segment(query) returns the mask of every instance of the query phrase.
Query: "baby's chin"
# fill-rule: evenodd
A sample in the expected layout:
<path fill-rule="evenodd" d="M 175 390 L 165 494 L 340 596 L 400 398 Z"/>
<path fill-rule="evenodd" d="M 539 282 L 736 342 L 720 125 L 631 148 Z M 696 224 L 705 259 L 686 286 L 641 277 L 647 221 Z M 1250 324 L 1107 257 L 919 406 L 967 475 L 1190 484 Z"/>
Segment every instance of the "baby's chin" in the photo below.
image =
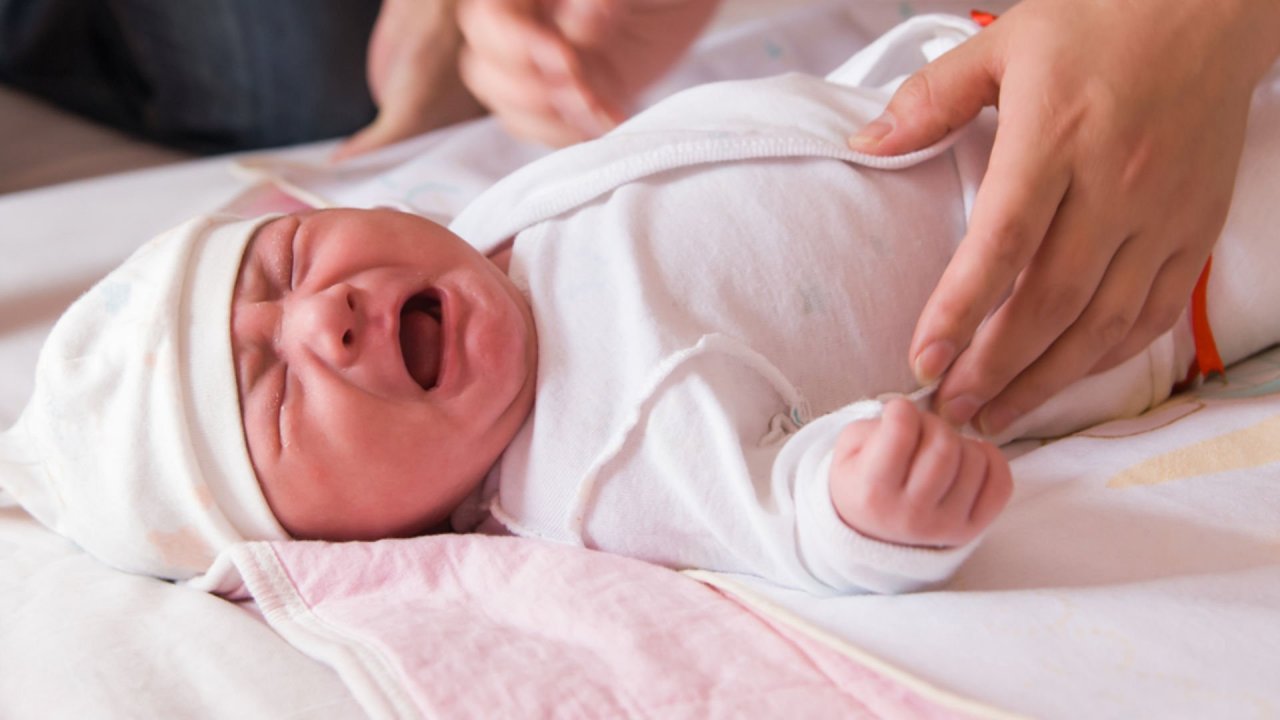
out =
<path fill-rule="evenodd" d="M 276 513 L 277 520 L 293 539 L 335 542 L 370 542 L 394 538 L 408 538 L 449 531 L 450 518 L 464 497 L 444 507 L 448 509 L 433 511 L 420 517 L 408 519 L 389 513 L 381 517 L 357 511 L 358 518 L 349 513 L 318 514 L 309 516 L 287 513 Z"/>

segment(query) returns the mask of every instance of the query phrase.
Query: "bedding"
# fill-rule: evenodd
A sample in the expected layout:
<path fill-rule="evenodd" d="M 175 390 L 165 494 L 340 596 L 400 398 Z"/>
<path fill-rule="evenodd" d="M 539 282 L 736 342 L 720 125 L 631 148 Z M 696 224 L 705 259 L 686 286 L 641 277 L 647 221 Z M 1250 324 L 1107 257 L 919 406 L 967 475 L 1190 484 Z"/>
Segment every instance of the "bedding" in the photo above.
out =
<path fill-rule="evenodd" d="M 975 704 L 935 691 L 933 699 L 794 632 L 779 627 L 705 585 L 671 571 L 628 558 L 566 546 L 509 537 L 450 535 L 369 543 L 252 543 L 238 546 L 225 557 L 274 628 L 293 643 L 338 668 L 348 686 L 375 715 L 393 717 L 579 717 L 676 718 L 741 717 L 941 718 Z"/>
<path fill-rule="evenodd" d="M 950 583 L 932 592 L 893 597 L 875 596 L 813 598 L 742 577 L 695 575 L 771 617 L 794 623 L 848 649 L 910 670 L 919 678 L 1008 710 L 1038 717 L 1266 718 L 1280 715 L 1280 690 L 1275 681 L 1280 662 L 1280 373 L 1279 346 L 1228 369 L 1226 377 L 1176 397 L 1140 417 L 1106 423 L 1040 447 L 1031 444 L 1012 464 L 1016 491 L 1005 514 Z"/>
<path fill-rule="evenodd" d="M 1280 694 L 1272 679 L 1279 664 L 1280 464 L 1280 350 L 1271 350 L 1137 419 L 1110 423 L 1055 442 L 1015 447 L 1016 503 L 952 584 L 931 592 L 899 597 L 810 598 L 738 577 L 668 571 L 597 553 L 507 538 L 449 537 L 362 544 L 254 543 L 223 556 L 223 587 L 234 603 L 189 588 L 110 571 L 15 508 L 0 508 L 0 709 L 2 717 L 379 717 L 533 715 L 721 716 L 744 715 L 875 717 L 1276 716 Z M 447 221 L 494 180 L 543 151 L 511 140 L 488 120 L 436 132 L 340 166 L 327 164 L 328 144 L 235 158 L 213 158 L 0 197 L 0 425 L 9 426 L 26 400 L 38 345 L 63 307 L 146 238 L 195 214 L 222 207 L 247 212 L 278 207 L 281 187 L 316 204 L 393 205 Z M 913 10 L 969 11 L 968 3 L 869 1 L 794 8 L 767 25 L 743 23 L 711 37 L 654 96 L 700 80 L 770 74 L 789 68 L 824 72 Z"/>
<path fill-rule="evenodd" d="M 0 717 L 13 718 L 100 717 L 276 717 L 359 718 L 367 715 L 331 669 L 309 658 L 269 631 L 253 612 L 192 589 L 123 574 L 103 566 L 17 508 L 0 508 Z M 190 215 L 234 198 L 243 183 L 227 174 L 223 160 L 197 162 L 0 197 L 0 238 L 5 259 L 0 269 L 0 425 L 10 426 L 30 393 L 36 351 L 55 318 L 74 297 L 121 260 L 143 238 Z"/>

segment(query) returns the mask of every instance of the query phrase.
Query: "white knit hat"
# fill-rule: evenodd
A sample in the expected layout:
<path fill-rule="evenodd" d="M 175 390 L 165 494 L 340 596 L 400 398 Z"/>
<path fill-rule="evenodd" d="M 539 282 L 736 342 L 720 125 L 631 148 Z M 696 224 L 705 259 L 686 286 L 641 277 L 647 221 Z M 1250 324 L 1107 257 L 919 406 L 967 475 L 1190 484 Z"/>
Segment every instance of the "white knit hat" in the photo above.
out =
<path fill-rule="evenodd" d="M 0 436 L 0 486 L 40 521 L 106 563 L 126 571 L 172 579 L 191 579 L 207 571 L 220 550 L 241 540 L 287 539 L 264 499 L 251 466 L 243 434 L 230 341 L 231 299 L 240 261 L 252 233 L 273 216 L 249 220 L 216 215 L 196 218 L 151 240 L 73 304 L 56 324 L 38 357 L 34 395 L 14 427 Z"/>

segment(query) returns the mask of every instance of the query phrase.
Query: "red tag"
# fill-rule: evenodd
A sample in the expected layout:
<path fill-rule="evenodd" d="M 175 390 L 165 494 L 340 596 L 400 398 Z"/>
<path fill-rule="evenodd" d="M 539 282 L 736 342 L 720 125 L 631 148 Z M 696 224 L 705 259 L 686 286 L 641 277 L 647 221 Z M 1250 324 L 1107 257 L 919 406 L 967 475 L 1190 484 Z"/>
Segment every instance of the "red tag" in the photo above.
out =
<path fill-rule="evenodd" d="M 1209 320 L 1207 305 L 1207 288 L 1212 266 L 1212 257 L 1210 255 L 1193 290 L 1190 309 L 1194 342 L 1196 353 L 1196 370 L 1206 379 L 1214 375 L 1224 375 L 1224 364 L 1220 356 Z"/>
<path fill-rule="evenodd" d="M 970 13 L 972 20 L 980 26 L 985 28 L 995 21 L 998 16 L 989 12 L 973 9 Z"/>

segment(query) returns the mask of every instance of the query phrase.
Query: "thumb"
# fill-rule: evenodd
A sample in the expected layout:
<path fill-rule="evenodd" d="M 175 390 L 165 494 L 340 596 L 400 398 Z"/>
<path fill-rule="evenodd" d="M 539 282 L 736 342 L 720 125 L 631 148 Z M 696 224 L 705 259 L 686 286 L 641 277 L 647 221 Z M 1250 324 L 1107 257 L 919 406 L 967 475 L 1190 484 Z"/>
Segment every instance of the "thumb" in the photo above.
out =
<path fill-rule="evenodd" d="M 998 98 L 1000 78 L 991 69 L 995 66 L 989 44 L 980 43 L 976 37 L 941 56 L 906 79 L 894 94 L 884 112 L 848 140 L 849 147 L 857 151 L 880 155 L 895 155 L 920 150 L 940 140 L 950 132 L 968 123 L 986 106 L 995 105 Z"/>
<path fill-rule="evenodd" d="M 408 137 L 414 133 L 401 130 L 385 120 L 384 115 L 380 113 L 375 120 L 354 134 L 341 144 L 333 154 L 331 158 L 332 162 L 339 162 L 358 155 L 366 153 Z"/>

